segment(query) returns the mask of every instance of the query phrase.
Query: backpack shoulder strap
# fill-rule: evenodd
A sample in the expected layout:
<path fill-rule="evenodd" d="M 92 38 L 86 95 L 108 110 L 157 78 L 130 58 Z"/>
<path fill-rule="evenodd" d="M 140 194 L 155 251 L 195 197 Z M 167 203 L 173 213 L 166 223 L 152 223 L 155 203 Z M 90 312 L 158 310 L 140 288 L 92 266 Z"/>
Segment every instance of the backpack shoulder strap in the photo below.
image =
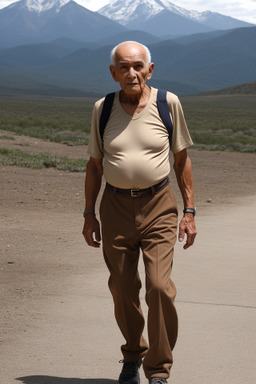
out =
<path fill-rule="evenodd" d="M 173 125 L 171 119 L 166 97 L 167 92 L 165 90 L 159 89 L 157 95 L 157 101 L 158 111 L 161 118 L 168 132 L 169 136 L 170 148 L 172 144 L 172 139 Z"/>
<path fill-rule="evenodd" d="M 115 92 L 114 92 L 106 95 L 103 105 L 102 113 L 101 113 L 99 126 L 100 134 L 102 140 L 103 142 L 103 137 L 105 128 L 109 119 L 111 113 L 113 102 L 114 102 Z"/>
<path fill-rule="evenodd" d="M 172 141 L 172 135 L 173 127 L 167 102 L 166 96 L 167 92 L 165 90 L 159 89 L 157 95 L 157 105 L 159 114 L 168 132 L 169 136 L 170 147 L 171 147 Z M 110 116 L 114 100 L 115 94 L 115 92 L 106 95 L 103 105 L 103 107 L 100 119 L 99 127 L 101 139 L 103 140 L 104 131 Z"/>

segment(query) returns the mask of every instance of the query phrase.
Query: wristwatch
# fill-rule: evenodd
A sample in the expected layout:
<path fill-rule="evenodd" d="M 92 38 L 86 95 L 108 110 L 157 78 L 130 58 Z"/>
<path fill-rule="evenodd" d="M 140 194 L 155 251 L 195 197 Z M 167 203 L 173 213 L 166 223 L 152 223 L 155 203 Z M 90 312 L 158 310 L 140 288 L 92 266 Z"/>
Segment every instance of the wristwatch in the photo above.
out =
<path fill-rule="evenodd" d="M 95 217 L 95 211 L 93 210 L 85 210 L 83 213 L 83 217 L 85 218 L 87 214 L 93 214 Z"/>
<path fill-rule="evenodd" d="M 194 217 L 196 214 L 196 207 L 192 208 L 185 208 L 183 211 L 184 215 L 186 213 L 192 213 Z"/>

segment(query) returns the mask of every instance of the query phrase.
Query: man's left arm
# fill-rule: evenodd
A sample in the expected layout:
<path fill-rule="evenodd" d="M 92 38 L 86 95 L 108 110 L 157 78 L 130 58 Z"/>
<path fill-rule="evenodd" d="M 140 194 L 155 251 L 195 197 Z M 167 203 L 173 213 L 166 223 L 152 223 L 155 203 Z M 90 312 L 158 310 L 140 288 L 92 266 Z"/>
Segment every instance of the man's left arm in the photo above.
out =
<path fill-rule="evenodd" d="M 194 208 L 194 187 L 193 182 L 192 167 L 190 159 L 187 154 L 187 150 L 185 149 L 175 154 L 174 155 L 174 168 L 178 184 L 183 200 L 184 208 Z M 193 245 L 197 232 L 193 213 L 184 213 L 179 225 L 179 240 L 181 243 L 184 239 L 186 233 L 187 237 L 186 242 L 183 248 L 186 249 Z"/>

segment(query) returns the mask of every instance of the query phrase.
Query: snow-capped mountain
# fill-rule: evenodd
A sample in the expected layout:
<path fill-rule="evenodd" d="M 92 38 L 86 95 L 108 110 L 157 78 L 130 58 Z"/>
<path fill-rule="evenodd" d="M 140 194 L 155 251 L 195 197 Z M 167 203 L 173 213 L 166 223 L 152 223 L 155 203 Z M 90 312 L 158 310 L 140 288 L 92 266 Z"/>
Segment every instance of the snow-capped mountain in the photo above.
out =
<path fill-rule="evenodd" d="M 159 13 L 164 9 L 160 2 L 156 0 L 117 0 L 117 1 L 109 4 L 100 9 L 98 12 L 103 15 L 118 22 L 123 25 L 127 25 L 130 23 L 143 18 L 145 20 L 149 19 L 153 17 Z"/>
<path fill-rule="evenodd" d="M 130 23 L 141 19 L 146 20 L 150 19 L 165 10 L 168 10 L 179 15 L 184 16 L 190 18 L 190 12 L 171 3 L 166 0 L 118 0 L 115 2 L 113 2 L 105 6 L 98 11 L 101 15 L 102 14 L 107 17 L 119 22 L 120 24 L 127 25 Z"/>
<path fill-rule="evenodd" d="M 159 36 L 170 35 L 176 36 L 222 29 L 231 29 L 250 25 L 249 24 L 220 14 L 208 11 L 204 12 L 189 11 L 174 4 L 166 0 L 118 0 L 105 6 L 97 12 L 129 28 L 142 30 Z"/>
<path fill-rule="evenodd" d="M 149 46 L 156 65 L 156 70 L 151 85 L 172 90 L 180 94 L 192 94 L 230 86 L 255 80 L 255 41 L 256 27 L 234 29 L 238 27 L 251 25 L 219 14 L 208 12 L 191 12 L 176 6 L 167 0 L 118 0 L 103 8 L 100 13 L 90 11 L 71 0 L 22 0 L 0 10 L 0 88 L 3 89 L 46 94 L 68 92 L 70 88 L 80 91 L 105 93 L 112 89 L 113 82 L 107 70 L 110 47 L 124 40 L 137 40 Z M 183 38 L 173 40 L 165 37 L 181 35 Z M 233 31 L 218 31 L 226 28 L 233 29 Z M 211 30 L 211 33 L 197 33 Z"/>
<path fill-rule="evenodd" d="M 124 32 L 126 28 L 114 21 L 98 13 L 90 11 L 71 0 L 22 0 L 12 4 L 5 8 L 0 10 L 0 46 L 3 47 L 40 42 L 44 42 L 63 37 L 70 38 L 86 42 L 91 42 Z"/>

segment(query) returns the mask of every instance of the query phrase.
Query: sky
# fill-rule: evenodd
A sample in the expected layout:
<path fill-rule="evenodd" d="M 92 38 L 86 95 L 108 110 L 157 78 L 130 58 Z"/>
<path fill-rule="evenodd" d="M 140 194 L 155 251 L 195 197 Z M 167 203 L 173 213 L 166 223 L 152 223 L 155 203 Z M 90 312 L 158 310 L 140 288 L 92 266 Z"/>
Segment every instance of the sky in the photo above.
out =
<path fill-rule="evenodd" d="M 194 0 L 172 0 L 171 2 L 178 6 L 179 6 L 188 10 L 194 10 L 202 12 L 208 10 L 214 12 L 216 12 L 242 20 L 256 24 L 256 0 Z M 115 0 L 75 0 L 76 2 L 93 11 L 97 11 L 99 9 L 103 6 Z M 16 1 L 17 0 L 0 0 L 0 9 L 3 8 Z"/>

